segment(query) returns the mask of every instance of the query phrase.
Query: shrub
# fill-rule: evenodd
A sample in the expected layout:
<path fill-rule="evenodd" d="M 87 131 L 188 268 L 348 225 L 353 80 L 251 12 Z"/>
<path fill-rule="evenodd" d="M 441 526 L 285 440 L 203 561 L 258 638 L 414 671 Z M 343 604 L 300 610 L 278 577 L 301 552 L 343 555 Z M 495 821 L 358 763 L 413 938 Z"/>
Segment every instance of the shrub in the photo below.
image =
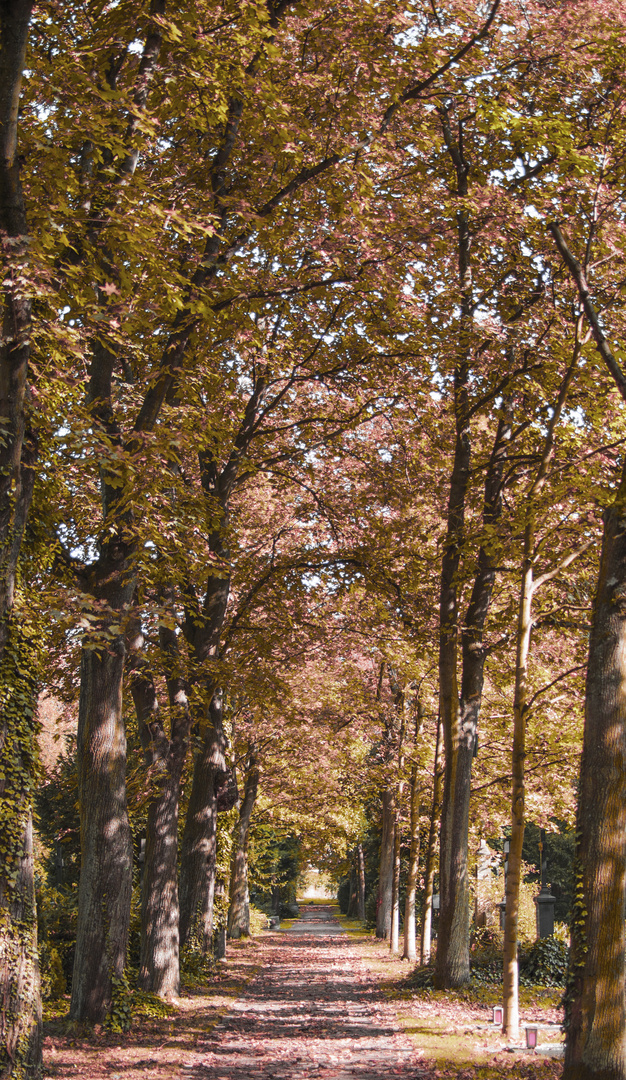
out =
<path fill-rule="evenodd" d="M 67 990 L 67 983 L 60 954 L 57 949 L 44 942 L 40 949 L 40 960 L 41 990 L 43 999 L 55 1001 L 64 996 Z"/>
<path fill-rule="evenodd" d="M 525 985 L 537 985 L 549 987 L 565 986 L 568 966 L 569 950 L 568 945 L 558 937 L 552 936 L 537 941 L 532 945 L 520 950 L 520 984 Z"/>

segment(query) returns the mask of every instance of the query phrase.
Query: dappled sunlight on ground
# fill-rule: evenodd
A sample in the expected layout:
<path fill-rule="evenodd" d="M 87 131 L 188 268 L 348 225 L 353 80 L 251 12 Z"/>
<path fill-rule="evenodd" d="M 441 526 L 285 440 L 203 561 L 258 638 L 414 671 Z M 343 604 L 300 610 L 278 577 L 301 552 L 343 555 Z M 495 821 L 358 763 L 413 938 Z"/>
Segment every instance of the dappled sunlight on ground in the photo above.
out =
<path fill-rule="evenodd" d="M 80 1076 L 88 1080 L 137 1080 L 149 1076 L 154 1080 L 189 1077 L 193 1080 L 291 1080 L 389 1080 L 400 1075 L 405 1080 L 434 1080 L 438 1077 L 481 1078 L 519 1077 L 555 1080 L 561 1065 L 543 1058 L 522 1059 L 506 1051 L 504 1041 L 488 1022 L 491 1007 L 428 992 L 413 993 L 405 980 L 412 966 L 390 955 L 387 945 L 371 938 L 355 926 L 346 934 L 334 916 L 336 908 L 318 903 L 302 908 L 302 917 L 285 930 L 229 946 L 228 963 L 207 993 L 183 997 L 173 1015 L 167 1019 L 138 1021 L 129 1035 L 113 1036 L 100 1031 L 64 1033 L 60 1023 L 49 1025 L 46 1041 L 46 1077 L 57 1080 Z"/>

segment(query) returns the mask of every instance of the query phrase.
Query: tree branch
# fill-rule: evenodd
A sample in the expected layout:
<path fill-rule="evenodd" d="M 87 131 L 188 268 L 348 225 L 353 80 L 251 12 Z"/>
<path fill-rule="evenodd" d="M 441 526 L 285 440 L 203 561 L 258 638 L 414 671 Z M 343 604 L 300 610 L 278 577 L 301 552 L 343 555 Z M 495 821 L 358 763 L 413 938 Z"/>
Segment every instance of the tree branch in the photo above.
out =
<path fill-rule="evenodd" d="M 567 267 L 576 285 L 583 308 L 598 350 L 624 401 L 626 401 L 626 378 L 610 347 L 601 327 L 598 315 L 592 302 L 584 269 L 572 253 L 557 223 L 553 222 L 547 226 Z"/>

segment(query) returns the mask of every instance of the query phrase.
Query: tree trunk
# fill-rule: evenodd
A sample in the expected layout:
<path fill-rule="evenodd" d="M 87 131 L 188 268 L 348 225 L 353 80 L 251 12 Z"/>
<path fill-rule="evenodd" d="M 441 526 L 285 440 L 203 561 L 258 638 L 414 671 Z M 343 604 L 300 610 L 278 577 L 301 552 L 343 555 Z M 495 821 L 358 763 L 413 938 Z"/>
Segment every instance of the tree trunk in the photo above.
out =
<path fill-rule="evenodd" d="M 388 787 L 382 794 L 382 833 L 380 853 L 378 898 L 376 918 L 376 937 L 388 940 L 391 932 L 391 917 L 394 859 L 394 830 L 395 808 L 394 791 Z"/>
<path fill-rule="evenodd" d="M 577 326 L 572 360 L 561 382 L 559 393 L 550 417 L 538 468 L 525 496 L 525 516 L 522 561 L 522 575 L 518 612 L 512 765 L 511 832 L 507 874 L 503 966 L 503 1031 L 510 1039 L 519 1037 L 518 972 L 518 940 L 519 898 L 522 870 L 522 852 L 525 823 L 525 770 L 528 668 L 532 626 L 532 606 L 534 593 L 543 581 L 551 579 L 558 572 L 558 568 L 535 581 L 534 575 L 536 524 L 536 500 L 545 485 L 554 452 L 554 437 L 581 351 L 579 319 Z M 563 568 L 577 556 L 575 552 L 562 561 Z"/>
<path fill-rule="evenodd" d="M 490 531 L 488 541 L 479 548 L 476 576 L 462 631 L 462 665 L 461 688 L 457 709 L 456 694 L 456 637 L 452 630 L 442 633 L 440 668 L 443 679 L 442 714 L 446 736 L 446 767 L 442 825 L 441 896 L 441 914 L 437 958 L 437 985 L 443 987 L 460 985 L 469 979 L 469 914 L 468 839 L 471 771 L 478 730 L 478 724 L 484 681 L 485 650 L 483 646 L 483 636 L 496 577 L 492 528 L 501 516 L 503 470 L 511 433 L 510 419 L 506 416 L 499 423 L 486 475 L 482 525 Z M 457 616 L 455 586 L 452 577 L 458 567 L 458 554 L 447 566 L 445 557 L 442 575 L 442 611 L 448 611 L 449 626 Z M 465 471 L 469 464 L 469 447 L 464 451 L 457 438 L 457 452 L 461 458 L 463 482 L 467 483 Z M 453 520 L 460 521 L 461 513 L 457 506 Z M 454 502 L 460 506 L 462 495 L 460 489 Z"/>
<path fill-rule="evenodd" d="M 180 979 L 179 954 L 178 847 L 178 826 L 181 780 L 189 743 L 191 720 L 185 683 L 180 673 L 179 645 L 176 633 L 167 626 L 160 629 L 160 645 L 165 664 L 171 722 L 169 739 L 163 727 L 152 673 L 144 669 L 140 656 L 131 675 L 131 685 L 147 767 L 154 777 L 155 790 L 148 807 L 146 844 L 142 891 L 139 987 L 167 999 L 178 994 Z M 136 655 L 144 644 L 140 625 L 133 626 L 132 648 Z"/>
<path fill-rule="evenodd" d="M 191 792 L 182 841 L 180 877 L 180 942 L 182 948 L 193 939 L 198 942 L 203 952 L 209 954 L 212 947 L 213 913 L 216 867 L 217 793 L 227 774 L 225 755 L 226 743 L 222 720 L 222 694 L 217 690 L 211 698 L 202 746 L 196 757 Z"/>
<path fill-rule="evenodd" d="M 356 851 L 352 854 L 350 866 L 349 892 L 347 916 L 350 918 L 356 917 L 357 911 L 357 882 L 356 859 Z"/>
<path fill-rule="evenodd" d="M 443 737 L 441 720 L 438 716 L 433 777 L 433 797 L 430 820 L 428 844 L 426 857 L 424 899 L 423 903 L 420 945 L 420 963 L 427 966 L 430 962 L 431 948 L 432 909 L 437 842 L 437 834 L 440 814 L 443 785 L 443 772 L 441 764 Z"/>
<path fill-rule="evenodd" d="M 227 934 L 231 938 L 247 937 L 250 933 L 250 916 L 247 857 L 251 817 L 257 797 L 259 778 L 259 771 L 254 754 L 251 750 L 248 760 L 248 768 L 243 799 L 240 807 L 232 856 Z"/>
<path fill-rule="evenodd" d="M 435 980 L 437 988 L 452 988 L 463 984 L 469 980 L 469 891 L 467 862 L 469 797 L 468 769 L 473 751 L 473 743 L 461 723 L 457 675 L 458 625 L 458 571 L 464 536 L 465 504 L 470 475 L 471 450 L 469 393 L 472 323 L 472 278 L 470 258 L 471 242 L 467 212 L 462 208 L 457 212 L 458 264 L 460 307 L 457 355 L 454 372 L 455 447 L 447 511 L 447 531 L 442 562 L 440 590 L 439 705 L 445 748 L 445 770 L 440 849 L 440 913 Z M 453 136 L 445 106 L 440 112 L 444 137 L 456 174 L 456 195 L 465 198 L 468 193 L 467 177 L 469 168 L 460 145 L 460 124 L 458 142 Z"/>
<path fill-rule="evenodd" d="M 128 939 L 132 885 L 132 842 L 126 803 L 126 740 L 122 716 L 122 682 L 124 666 L 124 643 L 120 636 L 111 645 L 109 650 L 84 648 L 82 657 L 77 752 L 81 840 L 81 868 L 78 901 L 77 935 L 70 1014 L 73 1019 L 103 1022 L 111 1002 L 112 979 L 121 979 L 124 971 Z"/>
<path fill-rule="evenodd" d="M 605 514 L 604 537 L 589 649 L 584 738 L 577 819 L 577 844 L 569 988 L 567 994 L 565 1080 L 626 1080 L 626 940 L 625 936 L 626 892 L 626 604 L 626 469 L 615 502 Z"/>
<path fill-rule="evenodd" d="M 366 885 L 365 876 L 365 867 L 363 847 L 361 843 L 358 843 L 356 851 L 356 857 L 357 865 L 356 869 L 357 877 L 357 909 L 358 917 L 361 922 L 365 922 L 365 889 Z"/>
<path fill-rule="evenodd" d="M 31 291 L 28 285 L 28 233 L 18 157 L 18 127 L 19 103 L 33 0 L 17 0 L 0 5 L 0 226 L 3 260 L 3 303 L 0 348 L 0 415 L 2 419 L 0 458 L 0 816 L 4 846 L 0 870 L 0 1071 L 3 1078 L 35 1078 L 41 1074 L 42 1029 L 32 837 L 32 807 L 37 749 L 37 729 L 35 719 L 37 656 L 28 636 L 22 635 L 18 613 L 14 609 L 16 579 L 23 537 L 31 504 L 38 441 L 28 422 L 31 325 Z"/>
<path fill-rule="evenodd" d="M 2 438 L 0 442 L 0 655 L 10 636 L 9 621 L 14 602 L 17 565 L 31 500 L 37 440 L 28 425 L 29 392 L 28 375 L 31 347 L 31 291 L 28 284 L 28 231 L 20 173 L 18 150 L 18 117 L 22 78 L 33 0 L 15 0 L 0 6 L 0 234 L 2 238 L 3 273 L 2 335 L 0 342 L 0 416 L 2 420 Z"/>
<path fill-rule="evenodd" d="M 534 542 L 532 526 L 526 525 L 524 542 L 524 559 L 518 617 L 512 768 L 511 830 L 506 883 L 506 903 L 503 966 L 503 1031 L 508 1038 L 517 1039 L 519 1035 L 518 980 L 518 929 L 523 837 L 525 826 L 525 756 L 527 707 L 526 690 L 530 641 L 532 626 L 533 567 L 532 560 Z"/>
<path fill-rule="evenodd" d="M 416 896 L 419 865 L 420 829 L 420 794 L 417 761 L 413 761 L 410 783 L 410 846 L 405 909 L 403 958 L 415 962 L 417 958 L 416 941 Z"/>
<path fill-rule="evenodd" d="M 42 1043 L 40 986 L 37 941 L 32 823 L 32 800 L 35 773 L 37 725 L 35 719 L 37 688 L 32 644 L 20 638 L 17 622 L 14 618 L 10 625 L 10 635 L 0 662 L 0 809 L 2 813 L 3 852 L 0 873 L 0 915 L 2 922 L 0 942 L 0 1075 L 4 1078 L 32 1078 L 40 1076 Z"/>
<path fill-rule="evenodd" d="M 390 938 L 390 951 L 395 954 L 399 951 L 399 929 L 400 903 L 399 894 L 400 888 L 401 850 L 401 829 L 398 810 L 396 810 L 394 821 L 393 870 L 392 881 L 391 919 Z"/>

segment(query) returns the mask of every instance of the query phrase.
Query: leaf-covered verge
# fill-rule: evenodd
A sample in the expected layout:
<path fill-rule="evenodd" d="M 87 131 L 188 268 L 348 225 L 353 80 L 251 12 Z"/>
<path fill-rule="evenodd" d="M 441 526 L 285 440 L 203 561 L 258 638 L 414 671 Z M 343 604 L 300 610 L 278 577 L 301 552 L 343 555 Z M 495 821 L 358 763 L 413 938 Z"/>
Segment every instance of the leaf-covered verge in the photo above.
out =
<path fill-rule="evenodd" d="M 482 984 L 475 981 L 456 991 L 439 991 L 432 988 L 433 967 L 413 967 L 390 953 L 388 943 L 380 941 L 364 930 L 358 920 L 341 918 L 341 923 L 361 957 L 384 984 L 387 997 L 394 1003 L 399 1021 L 434 1064 L 433 1075 L 478 1076 L 487 1078 L 505 1076 L 529 1076 L 550 1077 L 560 1075 L 562 1064 L 556 1059 L 534 1057 L 531 1066 L 507 1049 L 510 1042 L 502 1037 L 500 1027 L 492 1024 L 493 1006 L 502 1002 L 501 964 L 499 983 Z M 520 987 L 520 1021 L 523 1043 L 523 1028 L 525 1024 L 551 1025 L 540 1031 L 539 1043 L 559 1043 L 562 1037 L 559 1029 L 562 1019 L 562 990 L 527 983 Z"/>
<path fill-rule="evenodd" d="M 88 1080 L 97 1080 L 118 1072 L 128 1080 L 138 1080 L 148 1075 L 163 1080 L 178 1072 L 182 1055 L 193 1049 L 198 1038 L 210 1032 L 240 993 L 258 967 L 258 945 L 250 940 L 243 947 L 234 946 L 229 954 L 229 965 L 216 965 L 209 980 L 195 982 L 184 990 L 175 1002 L 167 1003 L 150 994 L 134 991 L 129 996 L 130 1027 L 129 1031 L 114 1031 L 110 1026 L 78 1024 L 67 1019 L 69 997 L 47 1002 L 44 1010 L 44 1077 L 59 1078 L 75 1073 Z"/>

